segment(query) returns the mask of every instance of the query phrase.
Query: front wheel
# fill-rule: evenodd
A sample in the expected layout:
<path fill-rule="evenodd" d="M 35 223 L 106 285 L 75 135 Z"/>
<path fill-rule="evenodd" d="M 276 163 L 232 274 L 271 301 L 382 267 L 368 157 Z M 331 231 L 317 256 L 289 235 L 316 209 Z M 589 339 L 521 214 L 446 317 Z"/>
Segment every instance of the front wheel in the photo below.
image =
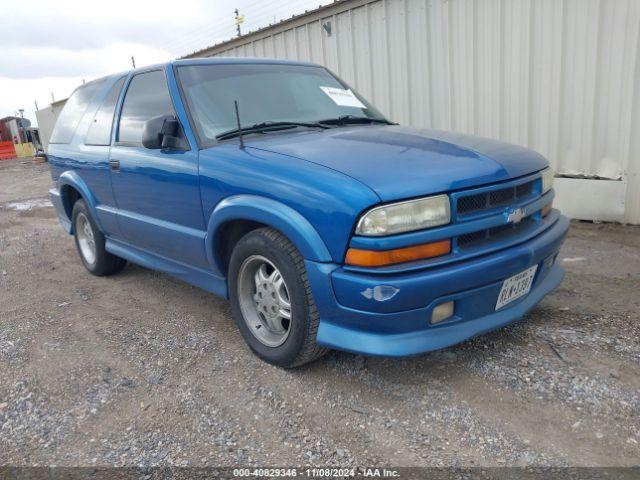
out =
<path fill-rule="evenodd" d="M 300 366 L 321 357 L 327 351 L 316 343 L 319 316 L 313 300 L 302 256 L 291 242 L 279 232 L 271 228 L 261 228 L 248 233 L 238 243 L 232 253 L 229 269 L 229 290 L 235 322 L 248 345 L 262 359 L 272 364 L 287 368 Z"/>

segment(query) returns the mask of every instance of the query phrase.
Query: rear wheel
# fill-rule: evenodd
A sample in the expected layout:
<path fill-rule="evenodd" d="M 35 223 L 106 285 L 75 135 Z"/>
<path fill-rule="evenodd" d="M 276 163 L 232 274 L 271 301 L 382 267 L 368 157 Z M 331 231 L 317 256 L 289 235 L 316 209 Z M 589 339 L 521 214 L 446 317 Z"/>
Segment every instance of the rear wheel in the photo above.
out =
<path fill-rule="evenodd" d="M 286 368 L 296 367 L 312 361 L 323 355 L 327 350 L 317 345 L 316 340 L 319 318 L 312 296 L 302 256 L 288 239 L 272 228 L 261 228 L 248 233 L 238 243 L 232 253 L 229 269 L 229 289 L 234 317 L 237 325 L 246 342 L 259 357 L 268 362 Z"/>
<path fill-rule="evenodd" d="M 72 215 L 72 220 L 76 246 L 83 264 L 88 271 L 93 275 L 102 276 L 110 275 L 122 270 L 126 263 L 124 259 L 113 255 L 106 251 L 105 246 L 105 237 L 96 225 L 84 200 L 80 199 L 74 204 Z"/>

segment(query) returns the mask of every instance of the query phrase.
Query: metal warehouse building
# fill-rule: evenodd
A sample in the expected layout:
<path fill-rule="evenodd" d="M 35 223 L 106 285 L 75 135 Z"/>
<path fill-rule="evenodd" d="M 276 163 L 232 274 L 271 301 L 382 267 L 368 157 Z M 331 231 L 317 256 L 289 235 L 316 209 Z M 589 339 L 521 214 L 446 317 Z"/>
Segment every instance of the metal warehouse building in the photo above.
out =
<path fill-rule="evenodd" d="M 556 170 L 557 205 L 573 218 L 640 223 L 640 0 L 343 0 L 195 53 L 188 56 L 251 56 L 307 60 L 325 65 L 358 90 L 394 121 L 419 127 L 454 130 L 495 138 L 533 148 L 549 158 Z"/>

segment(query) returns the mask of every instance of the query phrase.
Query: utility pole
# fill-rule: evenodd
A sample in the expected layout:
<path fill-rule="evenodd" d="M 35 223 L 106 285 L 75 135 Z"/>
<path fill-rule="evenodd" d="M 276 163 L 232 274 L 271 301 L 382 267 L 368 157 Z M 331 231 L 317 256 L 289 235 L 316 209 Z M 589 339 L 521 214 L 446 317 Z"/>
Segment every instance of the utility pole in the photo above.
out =
<path fill-rule="evenodd" d="M 35 110 L 37 111 L 39 110 L 38 105 L 36 100 L 34 100 Z"/>
<path fill-rule="evenodd" d="M 133 55 L 132 54 L 131 59 L 132 65 L 134 69 L 136 68 L 135 59 Z"/>
<path fill-rule="evenodd" d="M 240 26 L 244 21 L 244 15 L 240 15 L 238 9 L 236 8 L 234 12 L 235 12 L 235 20 L 237 31 L 237 36 L 240 37 L 241 35 L 241 30 Z"/>
<path fill-rule="evenodd" d="M 52 103 L 56 102 L 55 101 L 54 95 L 53 91 L 50 91 Z"/>

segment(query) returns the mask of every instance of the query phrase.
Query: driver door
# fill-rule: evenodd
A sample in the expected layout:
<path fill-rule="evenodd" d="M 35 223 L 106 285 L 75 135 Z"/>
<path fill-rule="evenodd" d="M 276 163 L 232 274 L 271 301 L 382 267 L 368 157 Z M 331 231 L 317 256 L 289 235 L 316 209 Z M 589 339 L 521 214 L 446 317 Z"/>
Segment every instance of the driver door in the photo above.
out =
<path fill-rule="evenodd" d="M 110 151 L 109 166 L 117 209 L 117 219 L 124 241 L 134 247 L 177 261 L 198 267 L 207 267 L 207 262 L 204 248 L 205 226 L 201 204 L 198 171 L 198 150 L 194 148 L 176 149 L 149 149 L 142 146 L 142 135 L 145 122 L 161 115 L 176 115 L 170 94 L 164 69 L 157 69 L 134 74 L 128 83 L 118 119 L 114 144 Z M 189 145 L 185 138 L 185 145 Z"/>

